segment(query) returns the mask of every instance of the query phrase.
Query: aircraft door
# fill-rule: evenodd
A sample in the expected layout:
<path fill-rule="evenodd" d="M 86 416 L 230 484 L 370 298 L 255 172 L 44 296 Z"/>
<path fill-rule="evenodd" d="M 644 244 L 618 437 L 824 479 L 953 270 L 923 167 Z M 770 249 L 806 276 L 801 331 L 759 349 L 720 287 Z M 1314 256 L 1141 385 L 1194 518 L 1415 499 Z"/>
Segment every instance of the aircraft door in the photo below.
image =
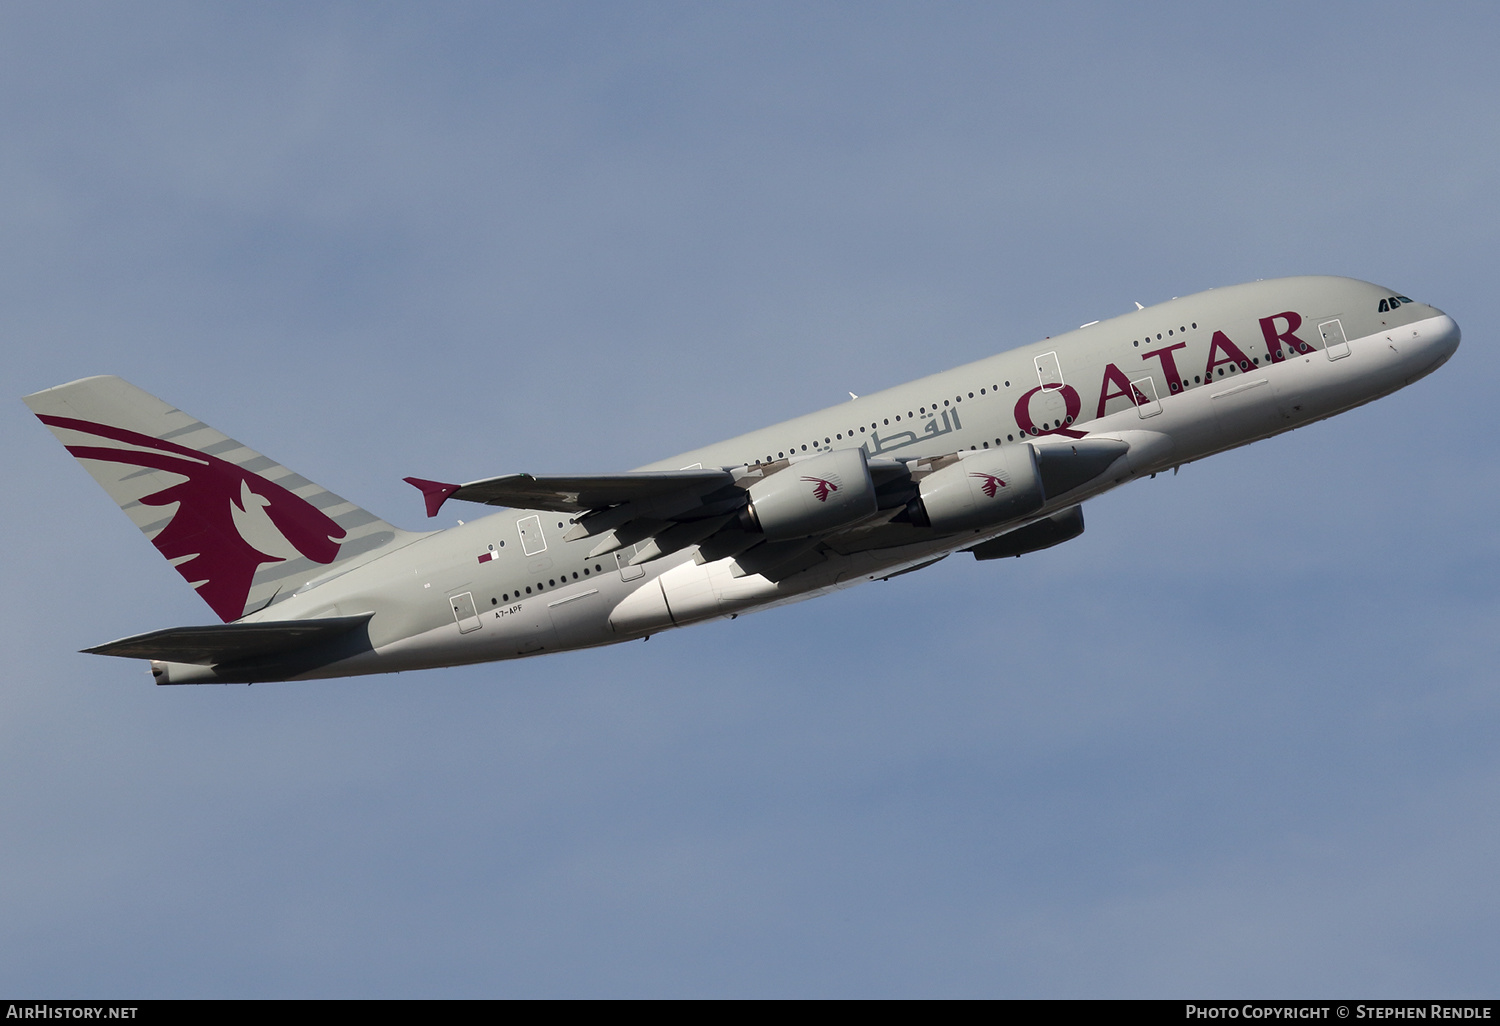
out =
<path fill-rule="evenodd" d="M 1036 357 L 1034 361 L 1038 374 L 1039 381 L 1042 391 L 1046 392 L 1055 391 L 1063 387 L 1064 382 L 1057 353 L 1053 351 Z"/>
<path fill-rule="evenodd" d="M 528 557 L 546 551 L 547 544 L 543 533 L 539 516 L 530 516 L 517 521 L 517 526 L 523 550 Z"/>
<path fill-rule="evenodd" d="M 1160 414 L 1162 410 L 1153 379 L 1147 376 L 1130 383 L 1134 399 L 1137 405 L 1139 417 L 1143 419 Z"/>
<path fill-rule="evenodd" d="M 1336 318 L 1319 324 L 1319 331 L 1323 341 L 1325 350 L 1330 361 L 1340 359 L 1349 355 L 1350 349 L 1340 320 Z"/>
<path fill-rule="evenodd" d="M 461 634 L 480 629 L 482 622 L 478 614 L 471 591 L 458 594 L 449 596 L 449 602 Z"/>
<path fill-rule="evenodd" d="M 645 573 L 645 565 L 630 565 L 629 560 L 635 555 L 637 546 L 631 545 L 617 552 L 614 556 L 622 581 L 631 581 L 641 578 Z"/>

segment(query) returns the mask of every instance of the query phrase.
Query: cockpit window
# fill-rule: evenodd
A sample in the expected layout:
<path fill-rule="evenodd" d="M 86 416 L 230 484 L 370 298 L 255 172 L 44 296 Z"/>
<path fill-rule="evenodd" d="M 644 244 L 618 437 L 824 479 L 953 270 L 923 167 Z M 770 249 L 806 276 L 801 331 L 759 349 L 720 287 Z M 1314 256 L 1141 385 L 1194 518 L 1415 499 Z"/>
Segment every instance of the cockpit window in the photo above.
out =
<path fill-rule="evenodd" d="M 1397 309 L 1401 304 L 1414 302 L 1410 298 L 1402 296 L 1391 296 L 1380 301 L 1378 308 L 1378 312 L 1385 312 Z"/>

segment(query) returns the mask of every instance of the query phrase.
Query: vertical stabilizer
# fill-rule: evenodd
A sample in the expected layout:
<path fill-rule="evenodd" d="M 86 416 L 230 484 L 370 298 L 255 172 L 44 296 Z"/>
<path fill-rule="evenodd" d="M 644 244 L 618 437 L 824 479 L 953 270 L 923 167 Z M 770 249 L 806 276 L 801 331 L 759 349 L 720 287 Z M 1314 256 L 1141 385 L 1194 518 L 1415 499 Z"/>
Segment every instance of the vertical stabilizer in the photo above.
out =
<path fill-rule="evenodd" d="M 24 400 L 224 622 L 233 621 L 287 597 L 307 581 L 342 565 L 354 566 L 421 536 L 397 528 L 117 377 L 99 375 L 28 395 Z"/>

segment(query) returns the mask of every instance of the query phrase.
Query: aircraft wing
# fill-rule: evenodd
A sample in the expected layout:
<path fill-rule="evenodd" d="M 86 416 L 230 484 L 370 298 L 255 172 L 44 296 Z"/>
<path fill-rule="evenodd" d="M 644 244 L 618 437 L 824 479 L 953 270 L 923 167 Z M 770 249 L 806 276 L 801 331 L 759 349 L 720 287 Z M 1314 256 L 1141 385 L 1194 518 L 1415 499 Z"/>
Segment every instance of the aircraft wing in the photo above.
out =
<path fill-rule="evenodd" d="M 170 628 L 133 636 L 83 650 L 87 653 L 208 665 L 292 651 L 352 631 L 369 621 L 373 612 L 359 615 L 302 620 L 235 623 Z"/>
<path fill-rule="evenodd" d="M 435 516 L 444 501 L 451 498 L 499 506 L 570 513 L 581 513 L 626 503 L 652 500 L 687 491 L 703 494 L 734 483 L 730 472 L 718 469 L 691 469 L 686 470 L 562 476 L 517 473 L 455 485 L 409 477 L 405 480 L 421 490 L 427 503 L 429 516 Z"/>
<path fill-rule="evenodd" d="M 754 529 L 746 529 L 741 515 L 755 483 L 791 466 L 791 461 L 779 460 L 771 464 L 739 468 L 703 468 L 568 476 L 512 474 L 457 485 L 413 477 L 404 479 L 422 492 L 429 516 L 434 516 L 448 498 L 516 508 L 547 510 L 572 515 L 573 525 L 565 536 L 568 541 L 590 540 L 590 558 L 626 550 L 617 557 L 627 565 L 637 565 L 690 546 L 698 546 L 704 559 L 738 556 L 743 572 L 782 576 L 823 558 L 818 538 L 768 544 Z M 910 476 L 905 463 L 876 459 L 867 461 L 871 478 L 877 485 Z"/>
<path fill-rule="evenodd" d="M 564 536 L 565 541 L 591 540 L 590 559 L 616 552 L 621 565 L 638 565 L 695 545 L 700 563 L 733 557 L 734 575 L 759 574 L 775 581 L 822 562 L 830 551 L 843 553 L 905 545 L 922 538 L 930 523 L 914 524 L 905 512 L 926 476 L 946 470 L 971 453 L 961 452 L 909 460 L 872 459 L 861 453 L 858 468 L 848 480 L 851 488 L 865 477 L 862 504 L 846 520 L 813 521 L 805 533 L 782 530 L 779 538 L 763 530 L 759 494 L 773 508 L 779 496 L 800 485 L 826 488 L 818 502 L 839 489 L 837 476 L 825 482 L 816 468 L 845 457 L 838 451 L 798 460 L 779 459 L 750 466 L 567 476 L 507 475 L 456 485 L 412 477 L 404 479 L 422 491 L 430 517 L 450 498 L 516 508 L 545 510 L 572 515 L 573 526 Z M 1033 465 L 1047 494 L 1063 494 L 1101 473 L 1130 447 L 1123 440 L 1099 439 L 1038 447 Z"/>
<path fill-rule="evenodd" d="M 523 509 L 538 509 L 571 514 L 575 524 L 566 536 L 567 540 L 595 539 L 591 557 L 636 545 L 631 562 L 641 562 L 702 540 L 722 528 L 747 499 L 733 472 L 719 468 L 584 475 L 549 475 L 513 474 L 456 485 L 410 477 L 404 479 L 423 492 L 429 516 L 434 516 L 448 498 Z"/>

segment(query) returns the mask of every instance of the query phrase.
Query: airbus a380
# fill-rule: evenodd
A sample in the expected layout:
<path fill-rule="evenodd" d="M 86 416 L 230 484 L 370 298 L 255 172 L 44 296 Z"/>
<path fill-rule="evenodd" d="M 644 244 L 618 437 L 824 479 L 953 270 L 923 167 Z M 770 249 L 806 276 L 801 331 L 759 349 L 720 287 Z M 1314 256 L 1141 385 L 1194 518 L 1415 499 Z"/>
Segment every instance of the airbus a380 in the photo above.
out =
<path fill-rule="evenodd" d="M 1439 368 L 1459 346 L 1460 329 L 1444 312 L 1372 283 L 1336 277 L 1294 277 L 1222 288 L 1156 305 L 626 472 L 559 476 L 517 473 L 459 484 L 412 478 L 431 518 L 450 499 L 509 508 L 436 533 L 403 531 L 114 376 L 86 378 L 29 395 L 24 400 L 224 622 L 158 630 L 84 650 L 92 653 L 149 659 L 158 684 L 254 682 L 323 678 L 475 663 L 638 640 L 666 629 L 782 604 L 921 568 L 960 550 L 983 561 L 1037 551 L 1082 533 L 1082 502 L 1118 485 L 1324 418 L 1391 393 Z"/>

